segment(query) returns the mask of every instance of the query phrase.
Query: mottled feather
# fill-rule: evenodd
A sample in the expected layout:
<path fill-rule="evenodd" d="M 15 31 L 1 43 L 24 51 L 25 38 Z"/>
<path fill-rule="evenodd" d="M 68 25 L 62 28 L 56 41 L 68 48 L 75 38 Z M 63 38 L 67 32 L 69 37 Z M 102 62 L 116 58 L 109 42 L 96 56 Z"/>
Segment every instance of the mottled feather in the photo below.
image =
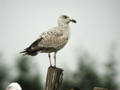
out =
<path fill-rule="evenodd" d="M 69 16 L 63 15 L 61 15 L 58 19 L 58 26 L 55 27 L 50 29 L 47 31 L 42 33 L 37 40 L 32 43 L 28 48 L 24 49 L 24 51 L 20 53 L 23 53 L 23 55 L 29 55 L 34 56 L 38 54 L 38 52 L 45 53 L 47 53 L 56 52 L 64 47 L 68 41 L 70 34 L 69 24 L 70 22 L 74 22 L 75 23 L 76 21 L 72 19 L 69 18 Z"/>
<path fill-rule="evenodd" d="M 68 40 L 68 36 L 66 36 L 62 30 L 58 30 L 57 26 L 56 28 L 55 26 L 54 28 L 46 32 L 43 32 L 37 40 L 35 41 L 27 48 L 22 52 L 20 52 L 25 54 L 23 55 L 29 55 L 33 56 L 38 55 L 36 54 L 40 51 L 42 53 L 48 53 L 57 51 L 63 47 L 67 42 Z"/>

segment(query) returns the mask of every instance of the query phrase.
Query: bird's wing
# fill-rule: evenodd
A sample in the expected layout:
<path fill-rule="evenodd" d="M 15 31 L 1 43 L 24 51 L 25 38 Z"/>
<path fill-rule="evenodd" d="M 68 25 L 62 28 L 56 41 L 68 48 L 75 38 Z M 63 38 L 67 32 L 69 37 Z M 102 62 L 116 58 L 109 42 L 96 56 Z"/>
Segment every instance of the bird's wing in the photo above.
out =
<path fill-rule="evenodd" d="M 61 31 L 55 30 L 58 28 L 54 28 L 50 30 L 42 33 L 38 39 L 36 40 L 27 48 L 25 48 L 30 50 L 30 49 L 32 50 L 36 50 L 40 47 L 50 47 L 54 45 L 52 44 L 54 44 L 59 41 L 57 40 L 61 38 L 60 37 L 64 34 L 60 32 Z"/>
<path fill-rule="evenodd" d="M 46 32 L 41 35 L 42 40 L 38 43 L 38 46 L 41 47 L 55 47 L 53 48 L 57 47 L 62 44 L 66 42 L 66 40 L 68 40 L 67 36 L 63 34 L 64 33 L 59 30 L 52 30 L 47 32 Z"/>
<path fill-rule="evenodd" d="M 39 45 L 38 47 L 39 42 L 43 39 L 42 37 L 38 39 L 31 44 L 28 48 L 24 49 L 25 50 L 19 53 L 23 53 L 23 55 L 29 55 L 33 56 L 37 55 L 37 53 L 39 50 Z"/>
<path fill-rule="evenodd" d="M 37 55 L 37 52 L 43 49 L 49 48 L 52 49 L 50 48 L 54 48 L 58 49 L 56 48 L 63 46 L 61 45 L 65 45 L 68 40 L 68 39 L 67 35 L 64 35 L 63 32 L 62 32 L 56 28 L 53 29 L 46 32 L 43 32 L 37 40 L 33 42 L 30 46 L 20 53 L 24 53 L 24 55 L 33 55 L 31 56 Z"/>

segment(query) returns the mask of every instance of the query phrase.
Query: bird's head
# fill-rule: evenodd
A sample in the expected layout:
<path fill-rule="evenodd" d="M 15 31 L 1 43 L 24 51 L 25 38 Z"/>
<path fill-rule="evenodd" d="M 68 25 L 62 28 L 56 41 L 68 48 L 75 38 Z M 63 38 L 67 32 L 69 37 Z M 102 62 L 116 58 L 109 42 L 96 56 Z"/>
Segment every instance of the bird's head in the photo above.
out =
<path fill-rule="evenodd" d="M 14 83 L 9 84 L 7 88 L 5 89 L 8 90 L 22 90 L 21 86 L 17 83 L 16 82 L 12 82 Z"/>
<path fill-rule="evenodd" d="M 76 20 L 70 18 L 69 16 L 65 15 L 61 15 L 60 17 L 59 15 L 58 21 L 58 25 L 67 25 L 71 22 L 76 23 Z"/>

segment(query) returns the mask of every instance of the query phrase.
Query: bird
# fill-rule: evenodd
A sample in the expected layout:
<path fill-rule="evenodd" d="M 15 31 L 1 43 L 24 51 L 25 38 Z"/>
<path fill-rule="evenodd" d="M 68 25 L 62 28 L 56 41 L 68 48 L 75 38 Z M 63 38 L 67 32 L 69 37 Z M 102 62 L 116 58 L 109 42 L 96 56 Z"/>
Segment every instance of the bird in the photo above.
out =
<path fill-rule="evenodd" d="M 49 29 L 49 30 L 42 33 L 41 34 L 30 46 L 25 49 L 23 49 L 25 50 L 19 53 L 22 53 L 24 55 L 36 56 L 39 52 L 42 53 L 48 53 L 49 63 L 50 61 L 50 66 L 52 66 L 51 61 L 51 55 L 49 54 L 54 53 L 54 67 L 56 67 L 56 53 L 64 47 L 67 43 L 69 39 L 70 35 L 70 25 L 69 27 L 70 22 L 76 23 L 76 20 L 71 18 L 68 15 L 64 14 L 63 14 L 59 16 L 57 22 L 57 26 Z"/>
<path fill-rule="evenodd" d="M 16 82 L 14 82 L 10 83 L 7 87 L 6 90 L 22 90 L 21 86 Z"/>

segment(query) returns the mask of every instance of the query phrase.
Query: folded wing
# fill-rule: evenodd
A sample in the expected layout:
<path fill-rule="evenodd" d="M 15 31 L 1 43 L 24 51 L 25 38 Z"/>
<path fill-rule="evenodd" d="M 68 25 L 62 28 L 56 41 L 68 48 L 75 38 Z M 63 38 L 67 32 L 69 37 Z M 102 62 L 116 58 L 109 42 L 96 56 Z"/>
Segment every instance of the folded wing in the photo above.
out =
<path fill-rule="evenodd" d="M 29 55 L 33 56 L 37 55 L 38 52 L 44 52 L 42 53 L 46 52 L 47 52 L 47 53 L 56 51 L 63 47 L 67 42 L 68 39 L 67 36 L 66 36 L 62 33 L 57 30 L 50 30 L 52 31 L 45 32 L 40 35 L 40 38 L 39 38 L 35 41 L 27 48 L 22 52 L 20 52 L 25 54 L 23 55 Z"/>

